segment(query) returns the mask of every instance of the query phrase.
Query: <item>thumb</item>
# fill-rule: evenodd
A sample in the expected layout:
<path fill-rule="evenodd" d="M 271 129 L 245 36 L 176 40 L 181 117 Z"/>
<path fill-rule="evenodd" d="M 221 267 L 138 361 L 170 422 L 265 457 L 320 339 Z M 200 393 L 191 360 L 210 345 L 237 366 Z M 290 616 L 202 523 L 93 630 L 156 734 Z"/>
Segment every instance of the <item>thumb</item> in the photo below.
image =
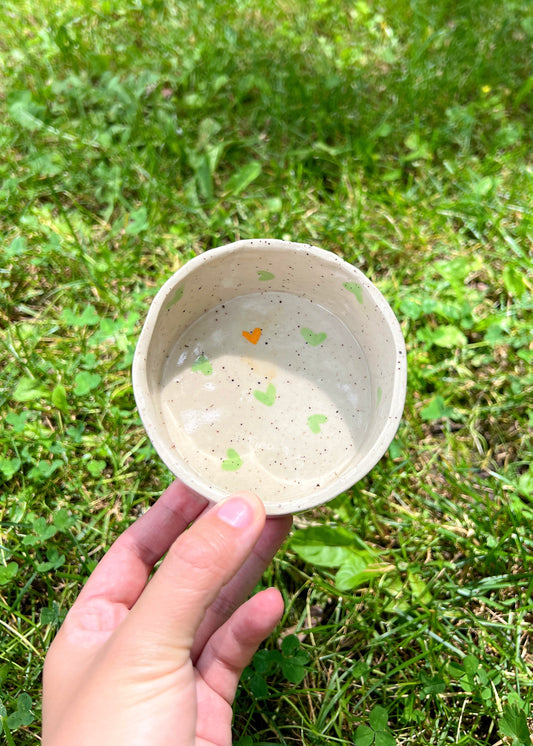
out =
<path fill-rule="evenodd" d="M 126 640 L 138 650 L 138 646 L 156 656 L 160 650 L 167 660 L 168 646 L 173 648 L 173 662 L 178 665 L 188 659 L 195 635 L 206 612 L 222 588 L 238 571 L 251 553 L 264 527 L 265 513 L 263 503 L 253 494 L 243 493 L 235 495 L 216 505 L 202 516 L 174 542 L 162 563 L 131 611 L 121 629 Z"/>

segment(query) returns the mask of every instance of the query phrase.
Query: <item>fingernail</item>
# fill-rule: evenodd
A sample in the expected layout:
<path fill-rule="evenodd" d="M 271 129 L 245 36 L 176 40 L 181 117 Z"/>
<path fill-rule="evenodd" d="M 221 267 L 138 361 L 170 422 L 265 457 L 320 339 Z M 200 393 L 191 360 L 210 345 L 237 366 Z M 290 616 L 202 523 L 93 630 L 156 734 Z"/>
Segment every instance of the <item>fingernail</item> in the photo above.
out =
<path fill-rule="evenodd" d="M 220 505 L 217 514 L 220 519 L 230 525 L 236 528 L 245 528 L 252 524 L 254 517 L 254 511 L 252 507 L 246 500 L 241 497 L 234 497 L 228 499 Z"/>

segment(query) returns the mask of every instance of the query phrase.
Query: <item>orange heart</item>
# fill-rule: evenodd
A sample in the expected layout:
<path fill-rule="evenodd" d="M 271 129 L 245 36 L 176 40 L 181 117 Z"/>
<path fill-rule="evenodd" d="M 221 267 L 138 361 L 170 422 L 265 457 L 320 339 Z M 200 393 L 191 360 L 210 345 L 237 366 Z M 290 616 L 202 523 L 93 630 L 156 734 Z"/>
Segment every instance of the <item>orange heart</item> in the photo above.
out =
<path fill-rule="evenodd" d="M 253 332 L 243 331 L 242 334 L 248 341 L 255 345 L 259 340 L 261 336 L 262 332 L 262 328 L 254 328 Z"/>

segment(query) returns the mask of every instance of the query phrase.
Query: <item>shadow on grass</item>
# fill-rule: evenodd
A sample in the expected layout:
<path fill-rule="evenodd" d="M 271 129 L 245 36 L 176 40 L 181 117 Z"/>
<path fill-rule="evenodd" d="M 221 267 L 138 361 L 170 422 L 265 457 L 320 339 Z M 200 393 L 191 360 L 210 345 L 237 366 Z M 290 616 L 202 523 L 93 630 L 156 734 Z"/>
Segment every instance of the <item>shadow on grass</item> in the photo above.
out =
<path fill-rule="evenodd" d="M 73 16 L 50 20 L 46 63 L 40 48 L 35 46 L 31 83 L 26 76 L 14 77 L 7 92 L 8 110 L 20 129 L 16 146 L 31 177 L 24 183 L 34 199 L 50 199 L 46 176 L 57 193 L 72 194 L 86 209 L 110 215 L 117 207 L 149 202 L 166 212 L 190 180 L 199 182 L 204 202 L 223 193 L 228 174 L 253 157 L 267 164 L 274 177 L 288 169 L 333 191 L 345 162 L 354 160 L 370 173 L 379 161 L 396 162 L 446 157 L 458 151 L 479 156 L 525 141 L 533 130 L 529 95 L 533 86 L 532 54 L 533 28 L 526 4 L 450 0 L 436 4 L 427 0 L 386 0 L 377 12 L 369 3 L 314 5 L 283 15 L 279 9 L 250 10 L 245 3 L 204 9 L 177 2 L 93 18 L 94 32 L 88 36 L 85 24 Z"/>

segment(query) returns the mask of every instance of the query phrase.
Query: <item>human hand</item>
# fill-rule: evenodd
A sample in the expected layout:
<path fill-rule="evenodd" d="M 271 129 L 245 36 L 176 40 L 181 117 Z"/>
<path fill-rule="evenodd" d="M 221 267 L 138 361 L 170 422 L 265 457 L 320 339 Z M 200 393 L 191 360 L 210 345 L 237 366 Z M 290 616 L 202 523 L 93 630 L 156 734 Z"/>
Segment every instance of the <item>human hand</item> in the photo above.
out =
<path fill-rule="evenodd" d="M 175 480 L 150 510 L 120 536 L 94 571 L 67 616 L 45 659 L 43 694 L 43 746 L 228 746 L 231 742 L 232 705 L 239 678 L 261 641 L 271 633 L 281 616 L 284 607 L 280 593 L 271 587 L 243 603 L 291 528 L 290 516 L 266 519 L 262 503 L 254 495 L 237 495 L 207 510 L 207 500 Z M 149 575 L 163 554 L 167 554 L 150 580 Z"/>

